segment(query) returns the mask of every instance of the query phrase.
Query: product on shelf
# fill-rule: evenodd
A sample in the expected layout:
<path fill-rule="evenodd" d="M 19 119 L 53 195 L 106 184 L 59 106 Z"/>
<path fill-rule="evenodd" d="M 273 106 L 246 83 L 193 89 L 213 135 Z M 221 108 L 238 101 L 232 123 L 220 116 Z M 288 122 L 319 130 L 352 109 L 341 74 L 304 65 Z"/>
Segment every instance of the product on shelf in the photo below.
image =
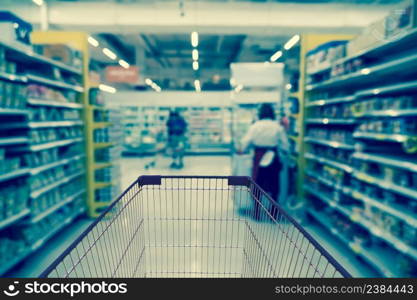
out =
<path fill-rule="evenodd" d="M 394 118 L 394 117 L 387 119 L 386 118 L 365 120 L 358 126 L 357 131 L 360 132 L 365 132 L 387 134 L 399 134 L 413 136 L 417 136 L 417 119 L 412 116 L 408 117 L 400 117 Z"/>
<path fill-rule="evenodd" d="M 354 143 L 352 132 L 344 129 L 336 130 L 338 129 L 329 129 L 329 130 L 321 128 L 308 128 L 307 131 L 307 135 L 308 137 L 317 139 L 330 141 L 343 143 L 346 144 L 353 145 Z"/>
<path fill-rule="evenodd" d="M 0 108 L 17 109 L 24 109 L 26 106 L 26 99 L 27 89 L 25 85 L 3 81 L 0 80 Z"/>
<path fill-rule="evenodd" d="M 61 121 L 81 121 L 81 110 L 68 109 L 48 107 L 33 107 L 30 111 L 29 116 L 29 120 L 35 122 Z"/>
<path fill-rule="evenodd" d="M 39 44 L 34 47 L 36 52 L 44 56 L 54 60 L 59 61 L 69 66 L 72 66 L 76 68 L 82 68 L 82 54 L 81 52 L 63 44 Z"/>
<path fill-rule="evenodd" d="M 83 132 L 81 128 L 75 127 L 63 127 L 61 128 L 40 129 L 32 130 L 30 132 L 30 140 L 31 144 L 38 144 L 50 142 L 63 140 L 76 138 L 80 138 L 83 136 Z"/>
<path fill-rule="evenodd" d="M 312 50 L 307 53 L 306 57 L 307 63 L 306 62 L 307 68 L 307 73 L 313 72 L 320 69 L 324 67 L 328 67 L 335 61 L 345 56 L 346 46 L 347 41 L 333 41 L 323 44 Z"/>
<path fill-rule="evenodd" d="M 85 190 L 85 184 L 84 180 L 78 177 L 69 182 L 47 192 L 36 198 L 31 200 L 30 208 L 32 215 L 37 215 L 49 209 L 54 205 L 64 201 L 71 200 L 71 203 L 77 199 L 82 197 L 81 193 Z M 76 198 L 72 197 L 76 196 Z"/>
<path fill-rule="evenodd" d="M 67 90 L 60 90 L 51 88 L 43 85 L 37 84 L 29 84 L 27 87 L 27 97 L 29 98 L 45 100 L 53 101 L 62 102 L 76 103 L 78 94 L 74 91 L 66 89 Z"/>
<path fill-rule="evenodd" d="M 24 179 L 19 179 L 0 185 L 0 222 L 13 216 L 18 214 L 27 208 L 27 203 L 29 195 L 29 188 Z"/>

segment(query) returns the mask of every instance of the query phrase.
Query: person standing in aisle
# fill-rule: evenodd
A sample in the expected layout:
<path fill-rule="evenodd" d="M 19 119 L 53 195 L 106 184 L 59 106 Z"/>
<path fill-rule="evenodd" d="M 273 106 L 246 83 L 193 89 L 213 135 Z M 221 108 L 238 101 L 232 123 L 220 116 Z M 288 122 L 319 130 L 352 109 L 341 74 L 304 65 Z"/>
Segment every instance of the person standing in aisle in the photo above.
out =
<path fill-rule="evenodd" d="M 167 122 L 168 138 L 168 147 L 172 153 L 172 157 L 173 161 L 170 166 L 172 168 L 183 168 L 184 164 L 183 161 L 185 146 L 185 135 L 187 127 L 187 123 L 186 122 L 179 112 L 175 111 L 170 111 L 169 117 Z"/>
<path fill-rule="evenodd" d="M 278 202 L 279 193 L 280 173 L 282 166 L 281 160 L 283 156 L 288 150 L 288 140 L 284 129 L 276 119 L 275 113 L 271 104 L 262 104 L 258 113 L 258 121 L 252 124 L 245 136 L 243 138 L 241 144 L 243 153 L 252 147 L 254 151 L 252 171 L 252 177 L 255 182 L 270 195 L 273 200 Z M 254 213 L 253 215 L 255 219 L 259 219 L 259 202 L 255 201 Z M 276 220 L 277 211 L 273 205 L 270 206 L 270 213 Z"/>

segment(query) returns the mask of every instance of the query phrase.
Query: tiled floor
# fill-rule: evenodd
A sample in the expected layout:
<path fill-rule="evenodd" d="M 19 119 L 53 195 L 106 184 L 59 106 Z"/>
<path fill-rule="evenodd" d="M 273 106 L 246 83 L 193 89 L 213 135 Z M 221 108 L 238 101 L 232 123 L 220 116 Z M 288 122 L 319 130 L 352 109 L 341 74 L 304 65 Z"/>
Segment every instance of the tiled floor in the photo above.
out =
<path fill-rule="evenodd" d="M 166 219 L 171 214 L 177 211 L 175 222 L 171 220 L 147 221 L 146 227 L 153 235 L 142 232 L 153 247 L 146 248 L 147 265 L 144 267 L 150 276 L 232 276 L 242 272 L 243 248 L 243 228 L 249 228 L 249 232 L 256 233 L 260 240 L 269 238 L 268 245 L 274 244 L 273 240 L 287 232 L 295 233 L 284 224 L 280 225 L 281 231 L 271 224 L 251 221 L 246 222 L 247 218 L 242 222 L 242 216 L 238 216 L 233 208 L 233 201 L 229 192 L 211 193 L 211 196 L 205 196 L 206 190 L 199 196 L 190 189 L 190 197 L 177 195 L 175 199 L 185 199 L 183 203 L 176 201 L 178 205 L 169 209 L 164 209 L 160 200 L 167 201 L 169 197 L 162 195 L 158 198 L 160 202 L 149 204 L 148 210 L 160 207 L 155 213 Z M 134 157 L 124 158 L 121 163 L 122 179 L 122 189 L 126 189 L 139 175 L 231 175 L 231 161 L 229 156 L 191 156 L 185 158 L 185 169 L 178 170 L 169 168 L 170 161 L 165 158 L 158 158 L 154 167 L 145 170 L 144 166 L 155 158 L 150 157 L 140 158 Z M 81 219 L 74 223 L 51 240 L 10 276 L 22 277 L 37 276 L 56 257 L 90 224 L 91 220 Z M 307 228 L 330 253 L 355 276 L 372 276 L 373 274 L 353 257 L 330 239 L 323 231 L 312 225 L 307 224 Z M 302 238 L 290 242 L 288 237 L 284 238 L 280 252 L 289 255 L 283 257 L 284 269 L 290 273 L 298 270 L 296 265 L 292 270 L 289 263 L 300 257 L 289 254 L 294 247 L 302 249 L 305 245 Z M 207 211 L 211 211 L 216 218 L 207 215 L 207 221 L 195 220 L 200 218 L 193 218 L 191 213 L 195 207 L 197 214 L 197 206 L 193 207 L 186 204 L 188 198 L 191 204 L 210 203 Z M 265 256 L 255 248 L 250 248 L 254 255 Z M 99 256 L 99 251 L 96 256 L 92 254 L 90 259 L 96 263 L 95 258 Z M 98 275 L 107 274 L 99 270 L 93 274 Z M 270 247 L 270 256 L 273 255 L 273 247 Z M 223 268 L 225 264 L 229 266 L 227 270 Z M 185 258 L 194 257 L 190 261 Z M 177 264 L 170 265 L 174 260 Z M 230 258 L 220 263 L 226 257 Z M 317 262 L 321 267 L 323 262 Z"/>

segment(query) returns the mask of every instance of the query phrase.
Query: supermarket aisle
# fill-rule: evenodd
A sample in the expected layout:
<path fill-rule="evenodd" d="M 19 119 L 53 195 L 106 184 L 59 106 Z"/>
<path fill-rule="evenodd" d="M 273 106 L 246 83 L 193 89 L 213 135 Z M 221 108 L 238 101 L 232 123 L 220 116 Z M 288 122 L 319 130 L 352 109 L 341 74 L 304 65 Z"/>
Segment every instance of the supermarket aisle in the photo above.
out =
<path fill-rule="evenodd" d="M 144 166 L 155 158 L 153 157 L 144 157 L 143 159 L 139 159 L 136 157 L 124 157 L 121 164 L 122 182 L 122 189 L 127 188 L 139 175 L 220 175 L 226 176 L 231 174 L 231 156 L 208 156 L 199 155 L 197 156 L 186 156 L 184 159 L 185 168 L 179 170 L 168 168 L 171 161 L 168 157 L 159 157 L 157 158 L 155 167 L 145 170 Z"/>

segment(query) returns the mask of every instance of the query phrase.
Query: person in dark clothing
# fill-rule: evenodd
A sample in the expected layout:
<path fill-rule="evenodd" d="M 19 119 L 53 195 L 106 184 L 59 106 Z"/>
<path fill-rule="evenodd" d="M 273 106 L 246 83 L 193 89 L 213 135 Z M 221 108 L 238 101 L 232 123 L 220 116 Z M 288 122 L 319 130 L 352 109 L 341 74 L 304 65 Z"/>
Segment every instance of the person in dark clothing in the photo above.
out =
<path fill-rule="evenodd" d="M 284 129 L 276 119 L 275 113 L 271 104 L 264 104 L 259 108 L 258 121 L 252 124 L 242 141 L 242 150 L 244 151 L 251 147 L 254 149 L 252 176 L 253 180 L 264 190 L 269 194 L 274 201 L 278 202 L 279 194 L 280 173 L 282 166 L 280 155 L 280 151 L 285 152 L 288 148 L 288 140 Z M 259 219 L 259 202 L 255 200 L 254 218 Z M 272 204 L 269 212 L 275 219 L 277 212 Z"/>
<path fill-rule="evenodd" d="M 183 117 L 176 111 L 171 111 L 167 122 L 168 140 L 168 146 L 172 153 L 172 157 L 173 161 L 170 168 L 183 168 L 184 164 L 183 161 L 185 145 L 185 135 L 187 127 L 187 124 Z"/>

